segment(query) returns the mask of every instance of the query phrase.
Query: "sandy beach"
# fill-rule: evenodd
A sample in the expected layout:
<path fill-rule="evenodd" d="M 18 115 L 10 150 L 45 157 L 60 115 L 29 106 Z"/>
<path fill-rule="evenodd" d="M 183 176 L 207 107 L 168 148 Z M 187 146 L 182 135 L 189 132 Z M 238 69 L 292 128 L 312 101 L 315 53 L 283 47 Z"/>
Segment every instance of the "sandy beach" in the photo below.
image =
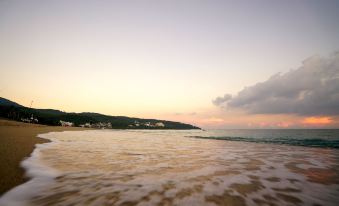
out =
<path fill-rule="evenodd" d="M 0 119 L 0 142 L 1 140 L 0 149 L 0 195 L 1 195 L 10 189 L 20 184 L 24 183 L 27 179 L 24 175 L 24 170 L 20 167 L 20 163 L 24 158 L 29 157 L 35 147 L 36 144 L 41 143 L 47 142 L 48 140 L 36 137 L 38 134 L 47 133 L 49 132 L 85 130 L 83 128 L 67 127 L 47 126 L 35 124 L 31 124 L 11 121 L 4 119 Z"/>

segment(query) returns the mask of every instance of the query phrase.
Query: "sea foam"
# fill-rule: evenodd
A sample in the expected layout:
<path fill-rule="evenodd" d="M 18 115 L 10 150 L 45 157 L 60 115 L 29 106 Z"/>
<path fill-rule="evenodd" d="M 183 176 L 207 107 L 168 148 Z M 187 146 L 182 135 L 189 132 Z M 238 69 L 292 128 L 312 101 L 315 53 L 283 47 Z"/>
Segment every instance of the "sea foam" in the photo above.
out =
<path fill-rule="evenodd" d="M 208 139 L 188 138 L 187 136 L 202 136 L 211 135 L 203 131 L 111 130 L 93 130 L 89 131 L 71 131 L 59 133 L 50 133 L 39 136 L 48 139 L 53 142 L 38 145 L 30 157 L 21 164 L 32 179 L 8 192 L 0 200 L 0 205 L 144 205 L 204 205 L 223 204 L 226 200 L 238 205 L 274 204 L 279 205 L 311 205 L 315 204 L 335 206 L 339 201 L 339 191 L 338 164 L 339 149 L 314 148 L 284 145 L 253 143 L 237 141 L 221 141 Z"/>
<path fill-rule="evenodd" d="M 53 184 L 54 178 L 60 175 L 58 171 L 52 168 L 47 166 L 41 159 L 41 151 L 47 149 L 55 144 L 57 144 L 56 140 L 47 143 L 37 144 L 35 145 L 35 149 L 29 157 L 22 161 L 20 165 L 25 169 L 25 174 L 30 180 L 10 190 L 0 197 L 0 206 L 22 206 L 29 205 L 29 200 L 35 195 L 43 190 L 48 184 Z M 40 134 L 39 133 L 38 137 L 43 138 L 50 140 L 50 136 L 54 134 L 52 133 Z"/>

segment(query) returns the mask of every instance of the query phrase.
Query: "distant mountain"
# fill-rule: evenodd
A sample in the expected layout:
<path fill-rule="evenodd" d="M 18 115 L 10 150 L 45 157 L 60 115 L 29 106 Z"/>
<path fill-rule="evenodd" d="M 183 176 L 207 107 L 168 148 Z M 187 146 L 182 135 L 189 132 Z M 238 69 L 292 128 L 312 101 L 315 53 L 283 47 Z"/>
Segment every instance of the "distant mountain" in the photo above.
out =
<path fill-rule="evenodd" d="M 23 106 L 7 99 L 0 97 L 0 105 L 3 106 L 12 106 L 19 107 L 23 107 Z"/>
<path fill-rule="evenodd" d="M 60 125 L 60 120 L 63 121 L 72 122 L 75 126 L 88 125 L 96 125 L 98 128 L 101 125 L 110 125 L 111 128 L 118 129 L 201 129 L 197 127 L 189 124 L 187 124 L 178 122 L 162 120 L 152 119 L 144 119 L 131 117 L 121 116 L 112 116 L 95 113 L 86 112 L 80 113 L 71 113 L 63 112 L 58 110 L 50 109 L 37 109 L 25 107 L 7 99 L 0 97 L 0 117 L 8 118 L 19 121 L 26 120 L 32 118 L 32 116 L 37 119 L 40 124 L 51 125 Z"/>

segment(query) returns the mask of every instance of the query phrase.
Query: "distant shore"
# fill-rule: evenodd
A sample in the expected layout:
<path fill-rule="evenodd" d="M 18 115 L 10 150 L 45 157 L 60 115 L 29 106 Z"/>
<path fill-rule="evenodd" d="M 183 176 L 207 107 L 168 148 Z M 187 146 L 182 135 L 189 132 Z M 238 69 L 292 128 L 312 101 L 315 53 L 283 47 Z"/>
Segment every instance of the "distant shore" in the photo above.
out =
<path fill-rule="evenodd" d="M 73 127 L 47 126 L 36 124 L 32 124 L 13 121 L 4 119 L 0 119 L 0 186 L 0 196 L 12 188 L 18 185 L 23 183 L 28 180 L 24 175 L 24 170 L 20 166 L 20 162 L 31 154 L 34 149 L 36 144 L 49 142 L 48 140 L 36 137 L 39 134 L 51 132 L 56 132 L 78 130 L 85 130 L 85 128 Z"/>

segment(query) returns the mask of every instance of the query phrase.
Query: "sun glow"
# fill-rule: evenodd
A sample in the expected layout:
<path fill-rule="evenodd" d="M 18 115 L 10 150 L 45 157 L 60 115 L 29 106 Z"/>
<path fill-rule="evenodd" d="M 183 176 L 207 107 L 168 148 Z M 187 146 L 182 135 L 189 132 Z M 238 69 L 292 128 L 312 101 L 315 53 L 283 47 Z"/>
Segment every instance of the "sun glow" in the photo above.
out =
<path fill-rule="evenodd" d="M 319 124 L 328 124 L 332 123 L 332 119 L 329 117 L 307 117 L 309 118 L 305 118 L 303 121 L 304 124 L 310 124 L 314 125 Z"/>

